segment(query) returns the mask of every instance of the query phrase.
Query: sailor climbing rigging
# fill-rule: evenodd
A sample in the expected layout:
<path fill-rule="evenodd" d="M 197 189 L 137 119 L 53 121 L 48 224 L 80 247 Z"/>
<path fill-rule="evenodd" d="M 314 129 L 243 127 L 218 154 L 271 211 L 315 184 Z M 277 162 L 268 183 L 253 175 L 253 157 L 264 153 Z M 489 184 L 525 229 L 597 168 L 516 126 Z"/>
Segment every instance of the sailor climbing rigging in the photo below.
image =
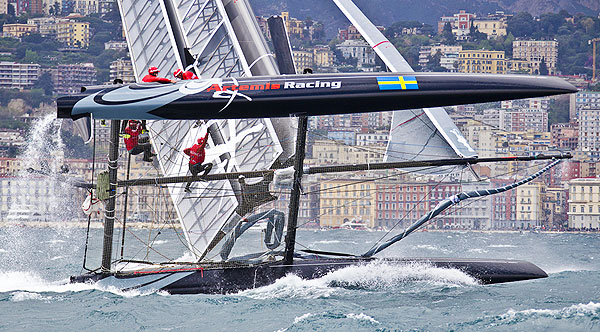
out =
<path fill-rule="evenodd" d="M 144 76 L 142 79 L 143 82 L 148 82 L 169 83 L 175 83 L 176 81 L 167 78 L 159 77 L 158 78 L 158 73 L 160 72 L 157 67 L 153 66 L 151 66 L 148 70 L 148 75 Z"/>
<path fill-rule="evenodd" d="M 187 148 L 183 151 L 186 155 L 190 156 L 189 167 L 192 176 L 196 177 L 200 172 L 204 172 L 203 175 L 204 176 L 208 174 L 212 168 L 212 163 L 204 164 L 205 156 L 205 149 L 209 135 L 208 131 L 204 137 L 198 139 L 197 144 L 195 144 L 191 147 Z M 189 193 L 191 192 L 190 186 L 192 181 L 189 181 L 185 187 L 185 191 Z"/>
<path fill-rule="evenodd" d="M 153 162 L 152 156 L 156 155 L 151 152 L 151 145 L 140 121 L 136 120 L 129 120 L 127 127 L 123 130 L 123 134 L 124 142 L 129 153 L 133 155 L 137 155 L 143 152 L 144 153 L 143 160 L 147 162 Z"/>

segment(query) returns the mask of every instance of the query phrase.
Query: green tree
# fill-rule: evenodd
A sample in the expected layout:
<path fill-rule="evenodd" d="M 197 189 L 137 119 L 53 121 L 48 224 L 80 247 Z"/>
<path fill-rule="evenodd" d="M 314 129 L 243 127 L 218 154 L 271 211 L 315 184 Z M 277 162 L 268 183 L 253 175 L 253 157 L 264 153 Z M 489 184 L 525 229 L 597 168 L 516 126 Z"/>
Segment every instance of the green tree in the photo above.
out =
<path fill-rule="evenodd" d="M 27 49 L 26 49 L 24 58 L 22 59 L 23 63 L 39 63 L 40 61 L 38 54 L 34 51 Z"/>
<path fill-rule="evenodd" d="M 453 45 L 455 42 L 456 41 L 452 32 L 452 28 L 449 22 L 446 22 L 443 29 L 442 33 L 442 37 L 444 41 L 444 43 L 449 45 Z"/>
<path fill-rule="evenodd" d="M 511 32 L 515 37 L 531 37 L 536 30 L 536 23 L 533 18 L 531 14 L 524 12 L 520 12 L 515 15 L 507 20 L 507 32 Z"/>
<path fill-rule="evenodd" d="M 549 73 L 549 71 L 546 62 L 544 58 L 542 58 L 540 63 L 539 70 L 539 75 L 548 75 Z"/>
<path fill-rule="evenodd" d="M 54 85 L 52 79 L 52 75 L 48 72 L 44 72 L 33 85 L 34 88 L 41 89 L 43 90 L 45 95 L 48 96 L 52 96 L 54 92 Z"/>

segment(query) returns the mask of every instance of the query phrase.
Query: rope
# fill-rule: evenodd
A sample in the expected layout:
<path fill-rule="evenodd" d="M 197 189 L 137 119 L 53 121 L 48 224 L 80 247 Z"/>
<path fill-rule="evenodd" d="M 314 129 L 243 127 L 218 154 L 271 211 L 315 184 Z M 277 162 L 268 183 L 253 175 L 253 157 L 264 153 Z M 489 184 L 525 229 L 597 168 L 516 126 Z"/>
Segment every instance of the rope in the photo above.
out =
<path fill-rule="evenodd" d="M 466 199 L 481 197 L 501 193 L 515 188 L 531 181 L 538 177 L 562 161 L 563 160 L 555 160 L 544 168 L 532 175 L 520 181 L 499 188 L 479 190 L 467 192 L 463 192 L 449 197 L 441 202 L 433 209 L 405 230 L 404 232 L 377 246 L 362 255 L 364 257 L 370 257 L 376 254 L 404 238 L 424 224 L 448 208 Z"/>

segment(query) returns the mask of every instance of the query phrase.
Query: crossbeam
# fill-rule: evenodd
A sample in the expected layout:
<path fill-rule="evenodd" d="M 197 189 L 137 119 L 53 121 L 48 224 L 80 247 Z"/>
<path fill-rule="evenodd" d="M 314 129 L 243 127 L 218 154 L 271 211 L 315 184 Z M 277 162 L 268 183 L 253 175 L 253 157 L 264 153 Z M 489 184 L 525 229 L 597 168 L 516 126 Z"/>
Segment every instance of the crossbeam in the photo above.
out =
<path fill-rule="evenodd" d="M 309 175 L 314 174 L 334 173 L 354 171 L 411 168 L 434 167 L 461 165 L 472 165 L 482 163 L 502 162 L 525 161 L 569 159 L 573 156 L 569 153 L 562 153 L 558 154 L 529 156 L 518 156 L 483 158 L 467 158 L 408 161 L 377 163 L 371 163 L 344 165 L 324 166 L 313 166 L 304 168 L 303 174 Z M 237 179 L 241 176 L 248 178 L 256 178 L 274 175 L 275 169 L 268 170 L 211 174 L 204 176 L 187 176 L 144 178 L 129 180 L 122 180 L 117 182 L 119 187 L 126 186 L 137 186 L 160 185 L 201 181 L 207 182 L 233 179 Z M 75 187 L 91 188 L 95 188 L 95 185 L 84 183 L 75 183 Z"/>

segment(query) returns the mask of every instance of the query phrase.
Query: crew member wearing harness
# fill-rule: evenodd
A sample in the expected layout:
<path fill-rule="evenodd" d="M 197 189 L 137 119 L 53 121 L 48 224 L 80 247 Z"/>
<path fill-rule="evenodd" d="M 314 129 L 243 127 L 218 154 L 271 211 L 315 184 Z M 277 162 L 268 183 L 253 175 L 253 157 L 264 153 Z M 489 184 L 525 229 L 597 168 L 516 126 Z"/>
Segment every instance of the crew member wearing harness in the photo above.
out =
<path fill-rule="evenodd" d="M 129 153 L 133 155 L 137 155 L 143 152 L 144 153 L 143 160 L 147 162 L 153 162 L 152 156 L 154 156 L 151 151 L 151 145 L 147 136 L 147 134 L 142 135 L 143 131 L 142 126 L 138 120 L 129 120 L 128 125 L 123 131 L 124 142 Z"/>
<path fill-rule="evenodd" d="M 204 171 L 202 176 L 206 176 L 212 168 L 212 162 L 204 165 L 203 163 L 205 159 L 205 149 L 209 133 L 207 132 L 204 138 L 199 138 L 196 145 L 195 143 L 191 148 L 187 148 L 183 151 L 186 155 L 190 156 L 189 167 L 190 172 L 195 178 L 199 173 Z M 189 181 L 185 187 L 185 191 L 189 193 L 191 192 L 190 186 L 192 181 Z"/>

